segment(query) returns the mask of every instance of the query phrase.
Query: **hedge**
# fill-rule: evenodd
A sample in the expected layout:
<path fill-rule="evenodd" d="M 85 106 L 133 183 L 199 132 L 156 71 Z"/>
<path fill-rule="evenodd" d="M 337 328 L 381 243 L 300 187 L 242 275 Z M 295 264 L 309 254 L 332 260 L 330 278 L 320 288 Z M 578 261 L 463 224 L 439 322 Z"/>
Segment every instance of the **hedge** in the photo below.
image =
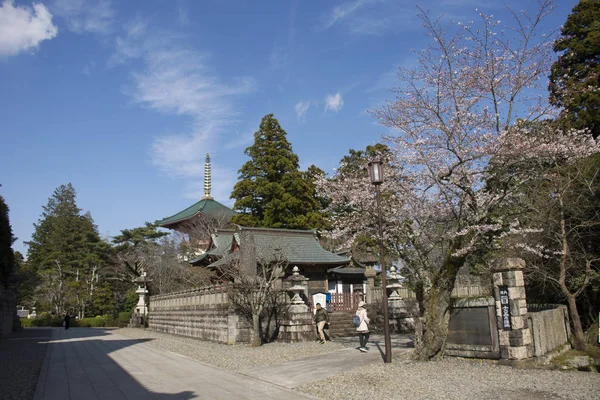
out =
<path fill-rule="evenodd" d="M 79 320 L 75 319 L 71 319 L 70 324 L 71 327 L 125 327 L 129 322 L 131 313 L 128 312 L 120 313 L 117 319 L 109 315 L 84 318 Z M 53 316 L 49 314 L 45 315 L 43 314 L 35 318 L 21 318 L 21 325 L 26 328 L 29 327 L 61 327 L 64 319 L 61 317 Z"/>

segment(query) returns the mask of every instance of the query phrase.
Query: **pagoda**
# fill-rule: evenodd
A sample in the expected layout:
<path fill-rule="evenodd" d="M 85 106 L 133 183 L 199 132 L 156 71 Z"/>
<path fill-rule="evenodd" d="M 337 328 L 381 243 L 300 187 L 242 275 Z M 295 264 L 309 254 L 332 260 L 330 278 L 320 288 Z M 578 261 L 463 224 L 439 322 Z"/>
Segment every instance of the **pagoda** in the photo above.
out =
<path fill-rule="evenodd" d="M 206 241 L 212 232 L 218 228 L 226 226 L 231 218 L 236 214 L 233 210 L 217 201 L 210 195 L 211 189 L 211 173 L 210 154 L 207 154 L 205 163 L 204 186 L 204 197 L 194 204 L 183 210 L 171 216 L 155 222 L 157 226 L 180 232 L 188 236 L 190 241 L 199 244 Z"/>

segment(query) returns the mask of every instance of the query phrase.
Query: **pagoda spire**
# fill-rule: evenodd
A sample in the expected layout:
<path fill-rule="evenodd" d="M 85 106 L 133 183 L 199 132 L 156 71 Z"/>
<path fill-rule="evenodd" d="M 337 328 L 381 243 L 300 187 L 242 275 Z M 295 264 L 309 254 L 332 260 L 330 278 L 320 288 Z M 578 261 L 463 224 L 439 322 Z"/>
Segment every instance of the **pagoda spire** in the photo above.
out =
<path fill-rule="evenodd" d="M 204 173 L 204 190 L 205 194 L 203 198 L 204 199 L 212 199 L 211 194 L 210 196 L 211 188 L 211 173 L 210 154 L 208 153 L 207 152 L 206 157 Z"/>

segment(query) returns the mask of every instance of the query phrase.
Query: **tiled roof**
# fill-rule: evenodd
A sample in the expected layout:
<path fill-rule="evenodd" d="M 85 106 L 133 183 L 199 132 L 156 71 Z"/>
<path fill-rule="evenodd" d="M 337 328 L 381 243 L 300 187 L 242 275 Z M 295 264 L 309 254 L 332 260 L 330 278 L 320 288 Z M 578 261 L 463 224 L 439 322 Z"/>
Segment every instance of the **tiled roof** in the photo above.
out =
<path fill-rule="evenodd" d="M 232 245 L 234 240 L 234 230 L 225 230 L 223 229 L 212 235 L 212 243 L 214 247 L 207 251 L 208 254 L 213 255 L 223 256 L 231 252 Z"/>
<path fill-rule="evenodd" d="M 281 253 L 288 263 L 294 265 L 341 265 L 350 263 L 350 258 L 337 255 L 322 248 L 315 235 L 315 231 L 305 230 L 296 230 L 260 228 L 238 227 L 237 234 L 237 240 L 246 232 L 251 233 L 256 247 L 256 252 L 258 260 L 273 259 L 276 253 Z M 239 256 L 239 252 L 235 252 L 226 255 L 221 259 L 209 266 L 216 267 L 227 264 Z M 240 246 L 245 245 L 241 242 Z"/>
<path fill-rule="evenodd" d="M 156 221 L 156 224 L 162 227 L 168 227 L 173 224 L 187 220 L 200 213 L 207 215 L 216 215 L 223 214 L 231 217 L 237 214 L 234 211 L 211 198 L 201 200 L 180 212 L 164 219 Z"/>
<path fill-rule="evenodd" d="M 346 265 L 333 268 L 330 269 L 326 272 L 331 273 L 345 275 L 364 275 L 366 268 L 358 266 L 352 264 L 350 265 Z"/>

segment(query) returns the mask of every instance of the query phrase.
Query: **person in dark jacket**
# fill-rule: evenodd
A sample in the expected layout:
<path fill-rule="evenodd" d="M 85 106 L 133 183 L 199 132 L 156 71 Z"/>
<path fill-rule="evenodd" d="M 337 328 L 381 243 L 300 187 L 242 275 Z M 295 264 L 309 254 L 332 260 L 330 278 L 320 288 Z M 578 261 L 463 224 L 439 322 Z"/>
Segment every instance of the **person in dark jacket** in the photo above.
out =
<path fill-rule="evenodd" d="M 318 333 L 320 337 L 320 344 L 324 344 L 326 341 L 324 330 L 325 325 L 330 323 L 328 314 L 326 310 L 322 308 L 320 303 L 316 303 L 316 310 L 314 318 L 314 322 L 316 323 Z"/>
<path fill-rule="evenodd" d="M 70 325 L 70 317 L 69 313 L 66 313 L 64 319 L 64 324 L 65 330 L 69 329 Z"/>

